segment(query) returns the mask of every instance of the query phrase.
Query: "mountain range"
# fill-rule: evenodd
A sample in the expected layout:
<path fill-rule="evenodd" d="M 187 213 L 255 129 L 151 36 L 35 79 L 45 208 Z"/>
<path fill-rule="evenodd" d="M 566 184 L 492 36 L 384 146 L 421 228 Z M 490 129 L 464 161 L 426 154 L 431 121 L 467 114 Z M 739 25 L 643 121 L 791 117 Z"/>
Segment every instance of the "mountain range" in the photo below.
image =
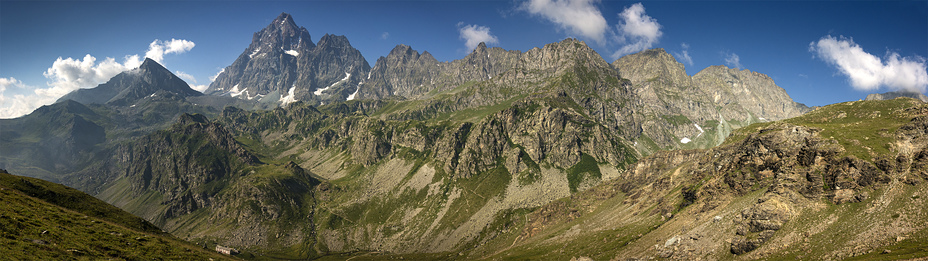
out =
<path fill-rule="evenodd" d="M 843 258 L 883 251 L 886 257 L 924 256 L 928 215 L 919 209 L 928 179 L 928 128 L 924 126 L 927 105 L 914 99 L 851 102 L 814 109 L 795 102 L 766 74 L 714 65 L 692 76 L 664 49 L 646 50 L 608 62 L 580 40 L 568 39 L 523 52 L 480 45 L 462 59 L 442 63 L 429 54 L 400 44 L 371 68 L 346 37 L 327 34 L 314 44 L 306 28 L 298 27 L 290 15 L 283 13 L 253 37 L 252 42 L 202 95 L 155 61 L 146 59 L 139 68 L 121 73 L 95 88 L 78 90 L 21 118 L 0 120 L 0 168 L 72 186 L 137 216 L 173 235 L 203 246 L 224 245 L 242 250 L 248 258 L 295 259 L 393 256 L 417 259 L 593 259 L 658 258 L 682 259 Z M 840 234 L 845 243 L 828 245 L 823 241 Z M 869 228 L 854 227 L 855 222 L 868 222 Z"/>

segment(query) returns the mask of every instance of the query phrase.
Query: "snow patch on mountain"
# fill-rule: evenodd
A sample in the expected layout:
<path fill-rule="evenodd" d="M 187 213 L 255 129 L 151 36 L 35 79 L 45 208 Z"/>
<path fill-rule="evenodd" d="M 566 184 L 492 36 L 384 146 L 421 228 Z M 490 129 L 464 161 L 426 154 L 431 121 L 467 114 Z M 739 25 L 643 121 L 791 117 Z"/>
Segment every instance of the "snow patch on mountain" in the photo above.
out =
<path fill-rule="evenodd" d="M 233 86 L 233 87 L 228 93 L 231 97 L 235 97 L 240 96 L 243 92 L 245 90 L 239 90 L 239 84 L 237 84 Z M 247 89 L 248 88 L 244 89 L 247 90 Z"/>
<path fill-rule="evenodd" d="M 705 132 L 698 124 L 694 123 L 694 126 L 701 132 L 695 137 L 697 138 L 699 137 Z"/>
<path fill-rule="evenodd" d="M 295 90 L 295 84 L 289 89 L 287 97 L 286 95 L 280 98 L 280 101 L 282 105 L 285 105 L 296 101 L 294 96 Z"/>
<path fill-rule="evenodd" d="M 360 89 L 361 83 L 359 83 L 356 90 L 352 94 L 347 97 L 346 101 L 350 101 L 355 99 Z"/>
<path fill-rule="evenodd" d="M 299 56 L 299 52 L 295 50 L 286 50 L 285 53 L 290 55 L 293 56 Z"/>
<path fill-rule="evenodd" d="M 346 72 L 345 74 L 346 74 L 345 78 L 344 78 L 333 84 L 327 87 L 321 89 L 317 89 L 314 93 L 316 96 L 320 96 L 325 91 L 343 82 L 348 80 L 350 78 L 351 74 Z"/>
<path fill-rule="evenodd" d="M 249 58 L 253 58 L 254 56 L 260 52 L 261 48 L 259 47 L 260 48 L 256 48 L 249 56 Z"/>

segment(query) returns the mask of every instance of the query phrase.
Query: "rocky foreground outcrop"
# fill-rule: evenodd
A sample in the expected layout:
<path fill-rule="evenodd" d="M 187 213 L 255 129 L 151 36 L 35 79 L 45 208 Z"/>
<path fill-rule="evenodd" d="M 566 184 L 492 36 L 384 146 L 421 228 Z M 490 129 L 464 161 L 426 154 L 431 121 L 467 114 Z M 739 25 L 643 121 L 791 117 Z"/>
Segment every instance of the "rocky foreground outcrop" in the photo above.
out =
<path fill-rule="evenodd" d="M 659 152 L 634 164 L 619 178 L 573 196 L 568 200 L 547 205 L 529 215 L 528 224 L 522 230 L 523 245 L 507 252 L 518 253 L 550 244 L 572 245 L 614 228 L 623 228 L 617 232 L 619 250 L 611 254 L 579 253 L 609 259 L 642 258 L 656 257 L 682 260 L 705 259 L 752 259 L 772 257 L 788 258 L 839 259 L 868 254 L 892 253 L 888 249 L 925 231 L 928 214 L 921 206 L 925 204 L 923 196 L 928 190 L 928 107 L 910 98 L 889 101 L 855 102 L 826 106 L 796 119 L 751 126 L 736 133 L 724 145 L 707 150 Z M 571 229 L 588 233 L 570 236 Z M 853 134 L 840 126 L 853 126 Z M 610 219 L 610 215 L 621 216 L 622 220 Z M 538 241 L 553 236 L 559 240 Z M 609 203 L 624 196 L 620 203 Z M 576 226 L 566 231 L 557 228 Z"/>

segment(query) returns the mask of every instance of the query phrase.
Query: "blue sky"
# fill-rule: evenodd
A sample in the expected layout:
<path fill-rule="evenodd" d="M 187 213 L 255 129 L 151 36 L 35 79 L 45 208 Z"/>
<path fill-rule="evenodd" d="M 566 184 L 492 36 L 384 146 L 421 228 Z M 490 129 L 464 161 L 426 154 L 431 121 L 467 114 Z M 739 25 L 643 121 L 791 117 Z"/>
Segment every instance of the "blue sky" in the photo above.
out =
<path fill-rule="evenodd" d="M 866 94 L 908 88 L 924 92 L 928 81 L 925 66 L 928 55 L 928 1 L 823 1 L 805 2 L 783 1 L 610 1 L 581 0 L 524 0 L 516 1 L 208 1 L 183 2 L 179 1 L 0 1 L 0 119 L 23 115 L 71 90 L 94 87 L 120 71 L 135 65 L 131 60 L 143 58 L 158 46 L 161 63 L 194 86 L 208 86 L 211 77 L 233 62 L 251 42 L 251 37 L 283 12 L 291 13 L 296 23 L 308 29 L 315 42 L 327 33 L 346 36 L 372 65 L 399 43 L 409 45 L 420 52 L 428 51 L 441 61 L 460 59 L 469 52 L 466 38 L 491 41 L 488 45 L 524 51 L 573 36 L 585 41 L 610 63 L 624 52 L 661 47 L 677 57 L 691 75 L 711 65 L 726 65 L 768 74 L 795 100 L 810 105 L 822 105 L 865 98 Z"/>

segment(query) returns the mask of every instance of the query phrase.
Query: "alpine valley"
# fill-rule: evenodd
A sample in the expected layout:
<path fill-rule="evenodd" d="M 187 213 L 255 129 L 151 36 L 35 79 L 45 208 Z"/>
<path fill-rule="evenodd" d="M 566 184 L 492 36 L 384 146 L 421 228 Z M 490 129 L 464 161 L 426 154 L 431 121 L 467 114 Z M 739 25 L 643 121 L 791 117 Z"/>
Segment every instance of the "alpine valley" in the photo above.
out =
<path fill-rule="evenodd" d="M 105 220 L 122 231 L 92 236 L 98 242 L 122 242 L 128 233 L 169 240 L 176 258 L 207 258 L 190 243 L 210 249 L 224 245 L 241 251 L 237 258 L 255 259 L 572 260 L 678 259 L 682 260 L 833 259 L 902 259 L 928 256 L 928 122 L 928 103 L 893 94 L 815 108 L 797 103 L 766 74 L 714 65 L 692 76 L 664 49 L 646 50 L 608 62 L 580 40 L 568 39 L 525 51 L 489 48 L 483 43 L 459 60 L 445 62 L 402 44 L 371 66 L 346 37 L 327 34 L 316 41 L 285 12 L 254 36 L 250 45 L 201 94 L 152 59 L 93 88 L 76 91 L 21 118 L 0 120 L 0 167 L 14 174 L 38 178 L 73 187 L 145 220 L 128 225 Z M 47 203 L 29 203 L 0 214 L 2 252 L 48 248 L 52 239 L 39 240 L 51 227 L 107 218 L 54 208 L 71 216 L 55 225 L 37 215 L 8 214 L 53 207 Z M 52 258 L 81 259 L 80 254 L 97 253 L 94 258 L 140 258 L 121 248 L 75 245 Z M 44 182 L 12 175 L 0 186 L 4 202 L 46 199 L 18 188 Z M 20 233 L 7 227 L 36 227 Z"/>

